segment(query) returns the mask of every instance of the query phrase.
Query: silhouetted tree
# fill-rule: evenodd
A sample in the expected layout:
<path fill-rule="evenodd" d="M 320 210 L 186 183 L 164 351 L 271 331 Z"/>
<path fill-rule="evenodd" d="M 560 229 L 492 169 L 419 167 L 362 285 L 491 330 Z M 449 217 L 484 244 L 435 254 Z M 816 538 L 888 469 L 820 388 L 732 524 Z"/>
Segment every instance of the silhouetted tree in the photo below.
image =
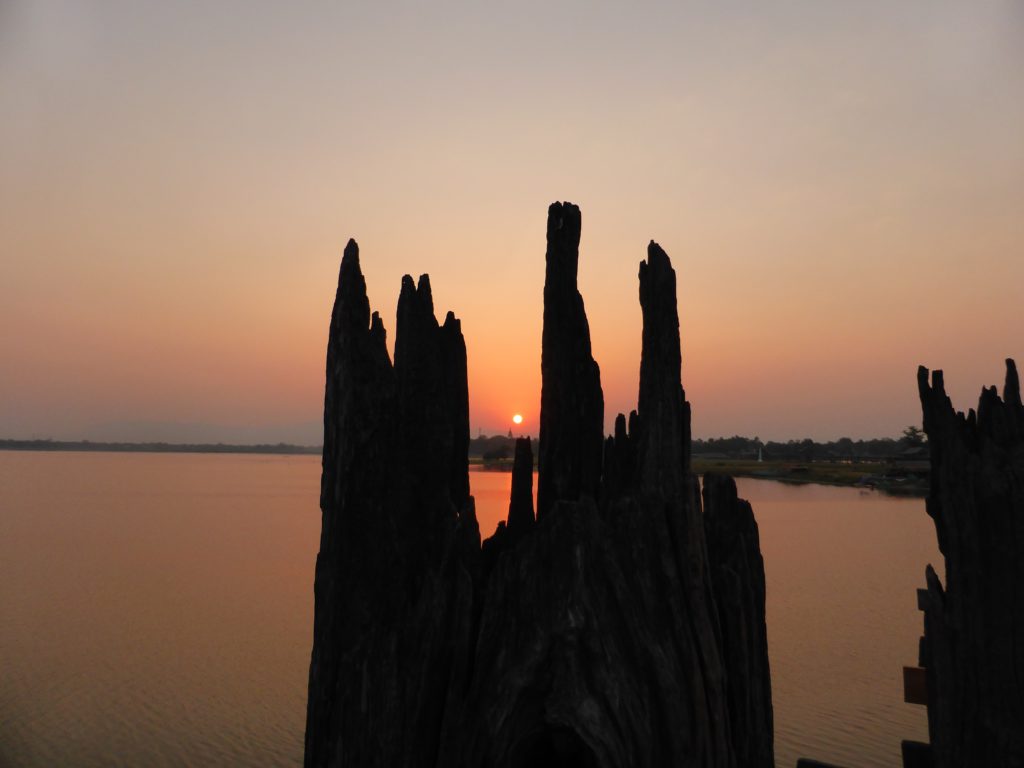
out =
<path fill-rule="evenodd" d="M 905 446 L 913 448 L 923 446 L 926 440 L 925 433 L 914 425 L 909 425 L 902 433 L 901 441 Z"/>

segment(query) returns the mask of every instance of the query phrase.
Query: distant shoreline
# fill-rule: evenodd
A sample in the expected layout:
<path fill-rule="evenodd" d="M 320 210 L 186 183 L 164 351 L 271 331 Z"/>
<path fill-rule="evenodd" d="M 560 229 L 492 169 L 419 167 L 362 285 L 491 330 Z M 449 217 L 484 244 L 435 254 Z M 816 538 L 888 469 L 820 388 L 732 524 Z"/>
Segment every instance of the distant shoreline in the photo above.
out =
<path fill-rule="evenodd" d="M 811 484 L 860 488 L 866 490 L 877 490 L 893 496 L 925 497 L 929 490 L 927 462 L 857 461 L 835 462 L 822 461 L 802 462 L 777 460 L 763 461 L 723 458 L 710 458 L 694 455 L 692 459 L 692 471 L 699 476 L 711 472 L 745 478 L 768 480 L 794 485 Z M 470 457 L 470 466 L 478 471 L 512 472 L 512 461 L 505 459 L 490 461 Z"/>
<path fill-rule="evenodd" d="M 322 446 L 305 446 L 282 443 L 272 444 L 241 445 L 237 444 L 189 444 L 158 442 L 135 443 L 129 442 L 57 441 L 59 440 L 19 440 L 1 439 L 0 450 L 15 451 L 109 452 L 128 453 L 260 454 L 275 455 L 321 455 Z"/>
<path fill-rule="evenodd" d="M 693 472 L 702 475 L 707 472 L 726 474 L 736 477 L 770 480 L 791 484 L 812 484 L 853 487 L 879 491 L 896 496 L 925 497 L 929 491 L 928 463 L 920 461 L 893 462 L 884 460 L 835 462 L 823 461 L 803 462 L 705 458 L 694 454 L 692 461 Z"/>
<path fill-rule="evenodd" d="M 793 484 L 818 484 L 876 489 L 894 495 L 925 496 L 928 490 L 927 462 L 888 463 L 883 461 L 831 462 L 755 461 L 738 459 L 704 458 L 698 454 L 693 456 L 693 471 L 698 474 L 717 472 L 738 477 L 772 480 Z M 158 442 L 112 442 L 0 439 L 0 450 L 14 451 L 62 452 L 159 453 L 277 455 L 322 455 L 322 446 L 306 446 L 283 443 L 247 445 L 231 444 L 189 444 Z M 479 457 L 469 457 L 469 465 L 479 471 L 511 472 L 512 462 L 506 459 L 486 460 Z"/>

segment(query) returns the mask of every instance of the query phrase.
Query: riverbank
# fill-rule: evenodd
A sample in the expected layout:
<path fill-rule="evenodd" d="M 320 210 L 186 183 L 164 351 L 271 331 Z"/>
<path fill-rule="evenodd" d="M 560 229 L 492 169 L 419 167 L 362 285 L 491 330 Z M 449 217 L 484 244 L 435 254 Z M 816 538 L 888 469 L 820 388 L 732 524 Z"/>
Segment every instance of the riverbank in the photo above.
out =
<path fill-rule="evenodd" d="M 692 460 L 693 471 L 700 475 L 706 472 L 718 472 L 734 476 L 773 480 L 794 484 L 812 483 L 825 485 L 850 486 L 879 490 L 889 494 L 907 496 L 926 496 L 928 489 L 928 462 L 816 462 L 764 461 L 718 458 L 710 459 L 694 456 Z"/>
<path fill-rule="evenodd" d="M 698 455 L 692 458 L 693 471 L 699 475 L 709 472 L 714 472 L 757 479 L 766 479 L 793 484 L 816 484 L 855 487 L 881 491 L 892 495 L 924 497 L 928 490 L 928 462 L 909 462 L 897 463 L 881 461 L 829 462 L 763 461 L 721 458 L 704 458 Z M 470 458 L 469 462 L 472 468 L 479 471 L 511 472 L 513 461 L 504 459 L 485 461 L 479 458 Z"/>

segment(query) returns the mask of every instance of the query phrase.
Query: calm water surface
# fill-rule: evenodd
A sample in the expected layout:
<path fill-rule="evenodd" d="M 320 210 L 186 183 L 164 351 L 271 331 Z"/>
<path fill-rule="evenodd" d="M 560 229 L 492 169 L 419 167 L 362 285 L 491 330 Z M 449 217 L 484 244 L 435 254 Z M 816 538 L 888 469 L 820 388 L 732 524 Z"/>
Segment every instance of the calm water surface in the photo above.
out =
<path fill-rule="evenodd" d="M 300 765 L 312 618 L 312 575 L 319 534 L 319 457 L 0 452 L 0 766 L 214 765 L 267 766 Z M 938 562 L 933 530 L 920 500 L 895 499 L 846 489 L 740 480 L 740 491 L 754 503 L 767 570 L 769 639 L 775 704 L 777 764 L 792 767 L 801 754 L 850 766 L 898 766 L 900 738 L 926 738 L 924 709 L 902 703 L 901 664 L 914 662 L 922 623 L 914 601 L 926 561 Z M 475 472 L 470 475 L 483 533 L 488 535 L 507 509 L 510 474 Z"/>

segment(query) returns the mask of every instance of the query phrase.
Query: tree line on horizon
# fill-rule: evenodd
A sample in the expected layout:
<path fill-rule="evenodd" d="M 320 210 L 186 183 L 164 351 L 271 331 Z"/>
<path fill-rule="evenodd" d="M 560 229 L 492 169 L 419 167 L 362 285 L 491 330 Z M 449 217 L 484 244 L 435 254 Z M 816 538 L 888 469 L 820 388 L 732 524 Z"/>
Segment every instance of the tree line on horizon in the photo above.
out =
<path fill-rule="evenodd" d="M 757 437 L 736 436 L 692 440 L 693 456 L 712 456 L 741 459 L 792 460 L 800 461 L 905 458 L 927 458 L 924 433 L 915 426 L 906 427 L 901 438 L 882 438 L 853 440 L 847 437 L 827 442 L 817 442 L 810 439 L 766 442 Z M 64 441 L 48 439 L 17 440 L 0 438 L 0 450 L 146 452 L 319 454 L 322 446 L 303 446 L 284 443 L 251 445 L 225 444 L 179 444 L 160 442 L 137 443 L 123 442 Z M 486 461 L 499 461 L 513 458 L 515 439 L 511 434 L 479 436 L 470 439 L 469 456 Z M 538 439 L 531 437 L 534 455 L 538 454 Z"/>
<path fill-rule="evenodd" d="M 692 451 L 694 456 L 721 455 L 729 458 L 744 459 L 785 460 L 809 461 L 822 460 L 876 460 L 892 458 L 927 458 L 926 439 L 923 432 L 915 426 L 908 426 L 899 438 L 875 438 L 854 440 L 848 437 L 842 437 L 834 441 L 820 442 L 807 438 L 799 440 L 792 439 L 785 442 L 763 441 L 758 437 L 751 438 L 739 436 L 692 440 Z"/>
<path fill-rule="evenodd" d="M 878 460 L 892 458 L 927 458 L 926 439 L 923 432 L 915 426 L 908 426 L 899 438 L 875 438 L 854 440 L 848 437 L 842 437 L 834 441 L 820 442 L 807 438 L 799 440 L 777 441 L 763 441 L 758 437 L 734 436 L 691 440 L 693 456 L 717 456 L 736 459 L 751 459 L 805 461 L 840 460 Z M 510 435 L 496 435 L 486 436 L 481 434 L 470 440 L 469 456 L 487 461 L 509 460 L 513 456 L 515 438 Z M 537 450 L 537 438 L 531 438 L 535 454 Z"/>

